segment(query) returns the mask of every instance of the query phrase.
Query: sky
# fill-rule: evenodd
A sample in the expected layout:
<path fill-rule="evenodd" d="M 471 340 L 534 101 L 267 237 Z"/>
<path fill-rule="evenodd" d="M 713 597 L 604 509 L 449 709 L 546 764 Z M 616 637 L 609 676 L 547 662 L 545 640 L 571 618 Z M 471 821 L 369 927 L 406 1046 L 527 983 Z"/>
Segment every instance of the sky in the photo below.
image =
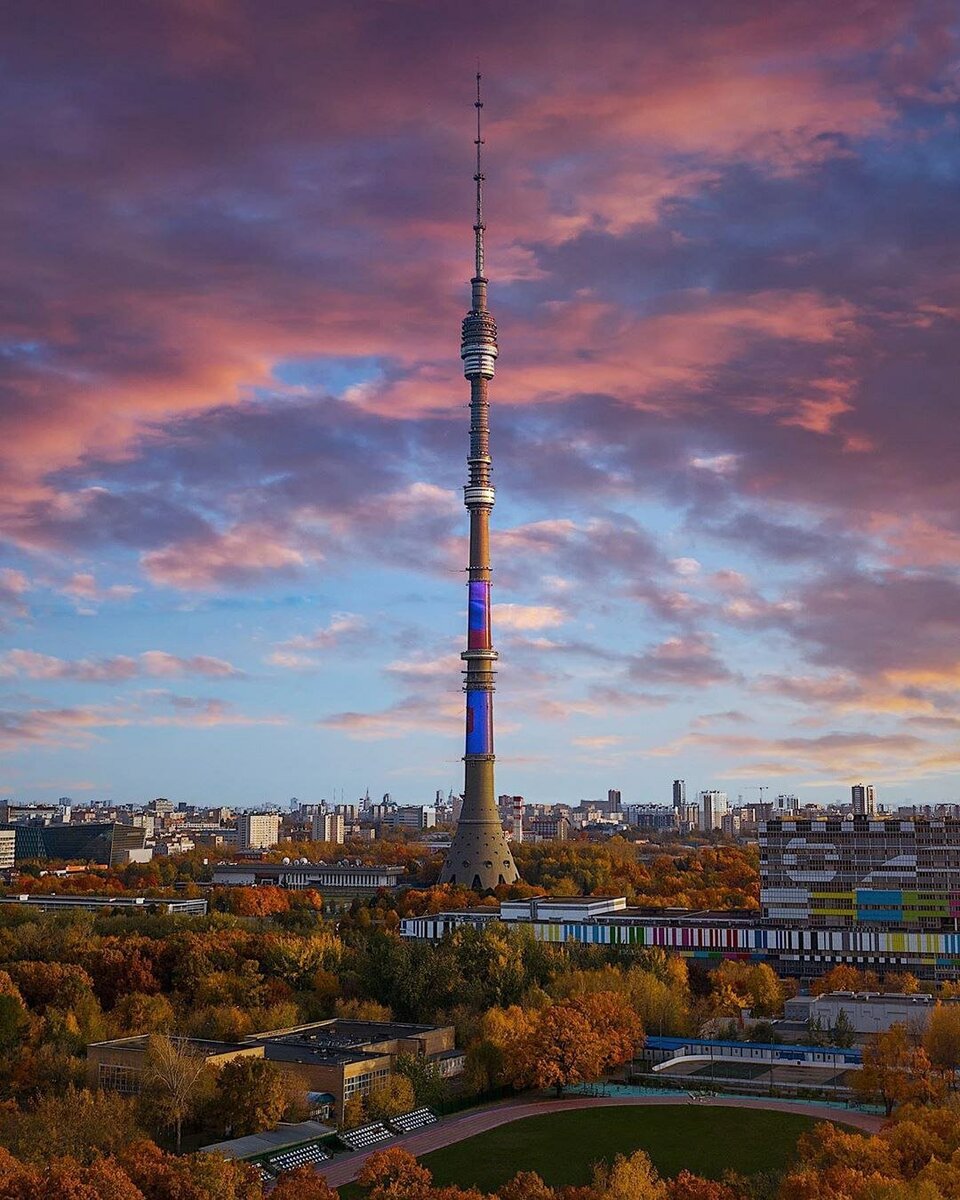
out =
<path fill-rule="evenodd" d="M 501 343 L 491 416 L 497 503 L 493 516 L 498 790 L 546 803 L 622 792 L 625 802 L 669 801 L 672 778 L 753 800 L 789 791 L 825 803 L 871 781 L 885 804 L 960 800 L 960 424 L 956 415 L 960 338 L 960 23 L 954 3 L 595 0 L 585 3 L 298 0 L 11 0 L 2 15 L 0 241 L 0 795 L 248 805 L 383 793 L 412 804 L 461 785 L 468 397 L 458 350 L 472 267 L 474 74 L 479 56 L 485 80 L 487 268 Z"/>

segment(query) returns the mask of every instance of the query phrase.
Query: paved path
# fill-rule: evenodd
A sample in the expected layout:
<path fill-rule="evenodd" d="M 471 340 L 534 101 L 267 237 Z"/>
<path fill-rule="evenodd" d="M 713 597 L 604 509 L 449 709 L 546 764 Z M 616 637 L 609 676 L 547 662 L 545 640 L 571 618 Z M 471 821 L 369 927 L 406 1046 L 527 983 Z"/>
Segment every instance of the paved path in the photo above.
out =
<path fill-rule="evenodd" d="M 411 1135 L 382 1143 L 370 1150 L 337 1157 L 317 1169 L 334 1189 L 353 1181 L 367 1158 L 377 1150 L 398 1145 L 418 1157 L 422 1155 L 469 1138 L 487 1130 L 528 1117 L 552 1112 L 605 1106 L 688 1105 L 757 1109 L 797 1114 L 844 1124 L 874 1134 L 884 1123 L 883 1117 L 854 1110 L 842 1110 L 830 1106 L 751 1098 L 717 1097 L 694 1099 L 683 1093 L 659 1096 L 613 1097 L 603 1098 L 579 1097 L 558 1100 L 510 1101 L 448 1118 Z"/>

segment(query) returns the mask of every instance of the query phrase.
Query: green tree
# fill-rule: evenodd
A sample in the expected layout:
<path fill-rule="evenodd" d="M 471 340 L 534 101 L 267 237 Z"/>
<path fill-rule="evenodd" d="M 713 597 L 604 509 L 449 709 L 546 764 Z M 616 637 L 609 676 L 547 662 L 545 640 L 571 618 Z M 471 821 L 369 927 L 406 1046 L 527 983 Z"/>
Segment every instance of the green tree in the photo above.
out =
<path fill-rule="evenodd" d="M 406 1076 L 412 1084 L 417 1104 L 426 1106 L 441 1112 L 449 1096 L 449 1087 L 436 1062 L 428 1060 L 420 1056 L 402 1054 L 397 1056 L 395 1063 L 395 1071 L 399 1074 Z"/>
<path fill-rule="evenodd" d="M 842 1048 L 847 1048 L 853 1046 L 856 1036 L 856 1031 L 845 1009 L 841 1008 L 833 1025 L 830 1032 L 832 1044 Z"/>

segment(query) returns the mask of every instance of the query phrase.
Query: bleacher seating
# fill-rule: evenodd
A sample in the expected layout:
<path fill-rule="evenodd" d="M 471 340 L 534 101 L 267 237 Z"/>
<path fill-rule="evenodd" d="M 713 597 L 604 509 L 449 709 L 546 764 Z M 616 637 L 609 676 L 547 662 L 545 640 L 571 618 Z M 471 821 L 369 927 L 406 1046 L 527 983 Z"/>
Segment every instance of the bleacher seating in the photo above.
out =
<path fill-rule="evenodd" d="M 360 1127 L 340 1135 L 340 1140 L 352 1150 L 364 1150 L 382 1141 L 390 1139 L 396 1135 L 382 1122 L 374 1122 Z"/>
<path fill-rule="evenodd" d="M 291 1148 L 271 1156 L 267 1161 L 268 1168 L 275 1173 L 306 1165 L 314 1165 L 327 1160 L 330 1156 L 329 1152 L 319 1143 L 311 1143 Z"/>
<path fill-rule="evenodd" d="M 257 1164 L 257 1168 L 260 1178 L 262 1184 L 272 1183 L 274 1180 L 274 1176 L 261 1164 Z"/>
<path fill-rule="evenodd" d="M 410 1133 L 437 1122 L 438 1118 L 428 1107 L 420 1107 L 406 1114 L 390 1119 L 390 1124 L 397 1133 L 404 1134 Z"/>

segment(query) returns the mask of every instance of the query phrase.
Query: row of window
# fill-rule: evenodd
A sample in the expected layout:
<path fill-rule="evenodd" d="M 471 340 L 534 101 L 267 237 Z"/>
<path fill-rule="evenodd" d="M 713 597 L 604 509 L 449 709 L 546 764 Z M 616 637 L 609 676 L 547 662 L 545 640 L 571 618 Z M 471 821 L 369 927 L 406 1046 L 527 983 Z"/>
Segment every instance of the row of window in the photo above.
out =
<path fill-rule="evenodd" d="M 390 1073 L 388 1068 L 382 1068 L 351 1077 L 345 1080 L 343 1097 L 345 1101 L 357 1093 L 366 1094 L 370 1091 L 372 1084 L 386 1079 Z"/>
<path fill-rule="evenodd" d="M 100 1087 L 116 1091 L 125 1094 L 136 1094 L 140 1092 L 142 1073 L 140 1069 L 131 1066 L 111 1063 L 100 1063 L 98 1067 L 98 1078 Z"/>

